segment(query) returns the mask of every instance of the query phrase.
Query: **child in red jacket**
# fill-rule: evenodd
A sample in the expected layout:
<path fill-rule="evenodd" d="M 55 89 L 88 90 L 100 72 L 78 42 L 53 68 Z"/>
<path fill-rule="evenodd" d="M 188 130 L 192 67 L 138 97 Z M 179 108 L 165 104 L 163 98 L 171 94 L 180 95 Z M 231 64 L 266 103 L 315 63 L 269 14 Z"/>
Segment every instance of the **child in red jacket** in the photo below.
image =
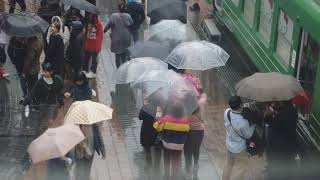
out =
<path fill-rule="evenodd" d="M 103 27 L 101 22 L 97 15 L 91 14 L 89 14 L 88 21 L 87 25 L 85 29 L 84 44 L 84 49 L 85 55 L 82 70 L 86 71 L 86 75 L 88 78 L 92 78 L 96 76 L 97 62 L 97 57 L 101 49 L 103 37 Z M 92 64 L 89 72 L 89 62 L 91 57 L 92 59 Z"/>

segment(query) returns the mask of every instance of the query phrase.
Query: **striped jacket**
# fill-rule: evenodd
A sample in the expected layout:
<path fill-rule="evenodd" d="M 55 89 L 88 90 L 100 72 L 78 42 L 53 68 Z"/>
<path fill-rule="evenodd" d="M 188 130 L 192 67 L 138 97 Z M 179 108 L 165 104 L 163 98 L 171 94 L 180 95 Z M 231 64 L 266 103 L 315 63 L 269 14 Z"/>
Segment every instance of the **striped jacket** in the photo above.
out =
<path fill-rule="evenodd" d="M 188 124 L 187 117 L 184 117 L 177 119 L 171 116 L 167 115 L 165 115 L 156 122 L 155 122 L 153 126 L 158 132 L 162 132 L 162 140 L 163 144 L 167 149 L 176 150 L 182 150 L 187 137 L 187 134 L 189 130 L 189 126 Z"/>

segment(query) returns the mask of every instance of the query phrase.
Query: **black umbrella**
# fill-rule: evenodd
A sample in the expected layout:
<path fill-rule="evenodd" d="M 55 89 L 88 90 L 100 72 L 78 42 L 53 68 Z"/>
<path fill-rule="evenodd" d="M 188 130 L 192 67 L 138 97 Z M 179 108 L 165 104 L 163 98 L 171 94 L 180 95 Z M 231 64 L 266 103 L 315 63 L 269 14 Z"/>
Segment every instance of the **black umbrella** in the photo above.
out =
<path fill-rule="evenodd" d="M 151 41 L 146 41 L 144 42 L 139 42 L 128 48 L 131 57 L 135 58 L 142 57 L 152 57 L 164 60 L 169 54 L 170 53 L 169 48 L 169 47 L 164 46 L 159 43 Z"/>
<path fill-rule="evenodd" d="M 83 10 L 90 13 L 95 14 L 99 14 L 99 11 L 97 7 L 89 2 L 85 0 L 62 0 L 62 2 L 63 4 L 68 5 L 80 10 Z"/>
<path fill-rule="evenodd" d="M 175 19 L 179 20 L 184 23 L 187 23 L 187 8 L 185 2 L 181 0 L 148 0 L 147 9 L 147 15 L 149 16 L 151 20 L 151 24 L 154 24 L 164 19 L 177 20 Z"/>
<path fill-rule="evenodd" d="M 47 22 L 40 17 L 34 14 L 28 13 L 22 13 L 18 14 L 10 14 L 2 15 L 1 24 L 0 28 L 7 34 L 10 36 L 23 37 L 28 37 L 37 35 L 45 33 L 49 25 Z"/>

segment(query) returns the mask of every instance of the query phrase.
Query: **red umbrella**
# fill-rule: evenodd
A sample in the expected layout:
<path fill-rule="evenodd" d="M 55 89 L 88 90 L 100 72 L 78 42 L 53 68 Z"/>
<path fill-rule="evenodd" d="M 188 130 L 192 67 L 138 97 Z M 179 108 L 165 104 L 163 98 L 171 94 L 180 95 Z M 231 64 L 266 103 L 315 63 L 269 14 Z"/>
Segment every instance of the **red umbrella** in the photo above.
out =
<path fill-rule="evenodd" d="M 299 106 L 305 106 L 309 104 L 310 102 L 310 98 L 306 92 L 304 91 L 303 91 L 298 94 L 298 95 L 291 99 L 291 103 L 292 103 Z"/>

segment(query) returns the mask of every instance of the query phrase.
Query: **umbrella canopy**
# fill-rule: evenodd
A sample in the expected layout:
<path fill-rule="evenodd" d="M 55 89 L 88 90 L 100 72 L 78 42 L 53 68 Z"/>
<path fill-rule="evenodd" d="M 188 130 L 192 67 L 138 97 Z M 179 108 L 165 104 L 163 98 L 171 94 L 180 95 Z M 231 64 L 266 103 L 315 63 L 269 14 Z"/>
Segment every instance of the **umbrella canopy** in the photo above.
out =
<path fill-rule="evenodd" d="M 31 158 L 33 163 L 35 164 L 39 162 L 65 156 L 71 149 L 83 140 L 85 139 L 85 138 L 82 132 L 78 126 L 74 125 L 65 125 L 55 128 L 50 128 L 47 130 L 40 136 L 36 139 L 32 141 L 28 148 L 28 152 Z"/>
<path fill-rule="evenodd" d="M 158 59 L 150 57 L 146 57 L 142 58 L 137 58 L 129 61 L 125 63 L 120 66 L 117 72 L 117 77 L 116 84 L 126 84 L 131 83 L 135 81 L 142 75 L 147 72 L 151 70 L 166 70 L 168 69 L 168 65 L 162 61 Z"/>
<path fill-rule="evenodd" d="M 40 17 L 34 14 L 30 13 L 20 13 L 18 14 L 11 14 L 3 15 L 1 21 L 1 27 L 0 27 L 4 32 L 10 36 L 23 37 L 29 37 L 34 36 L 45 33 L 49 25 L 47 22 Z"/>
<path fill-rule="evenodd" d="M 174 49 L 178 44 L 191 40 L 191 36 L 188 35 L 188 29 L 187 25 L 180 22 L 181 21 L 173 20 L 161 20 L 160 22 L 154 25 L 150 26 L 150 28 L 146 30 L 145 29 L 146 39 L 157 42 L 170 48 L 170 50 Z"/>
<path fill-rule="evenodd" d="M 301 92 L 296 96 L 290 100 L 292 104 L 295 104 L 299 106 L 306 106 L 310 104 L 310 98 L 308 94 L 304 91 Z"/>
<path fill-rule="evenodd" d="M 135 58 L 142 57 L 152 57 L 165 60 L 164 59 L 169 55 L 170 52 L 169 47 L 165 46 L 162 45 L 156 42 L 150 41 L 147 41 L 143 42 L 139 42 L 128 48 L 129 52 L 130 52 L 130 56 Z"/>
<path fill-rule="evenodd" d="M 183 108 L 184 115 L 188 115 L 192 114 L 197 107 L 197 92 L 195 88 L 190 81 L 185 80 L 180 74 L 178 74 L 171 70 L 153 70 L 141 76 L 136 82 L 132 83 L 131 87 L 135 92 L 140 90 L 142 96 L 136 96 L 136 98 L 142 98 L 142 100 L 147 99 L 155 106 L 160 106 L 164 110 L 168 111 L 168 105 L 179 102 Z M 146 112 L 153 116 L 152 112 Z M 141 101 L 141 99 L 137 99 L 137 101 Z"/>
<path fill-rule="evenodd" d="M 184 23 L 187 23 L 187 8 L 185 2 L 180 0 L 148 0 L 147 3 L 147 14 L 150 18 L 151 20 L 151 24 L 154 24 L 164 19 L 179 20 Z"/>
<path fill-rule="evenodd" d="M 97 123 L 102 121 L 111 119 L 113 110 L 109 107 L 103 104 L 95 102 L 88 100 L 84 101 L 77 101 L 72 104 L 69 109 L 65 117 L 65 124 L 88 124 L 86 125 Z"/>
<path fill-rule="evenodd" d="M 219 67 L 225 65 L 230 56 L 220 47 L 207 41 L 194 41 L 182 43 L 175 48 L 169 55 L 165 60 L 165 61 L 173 66 L 178 69 L 186 69 L 199 70 L 204 71 L 213 68 Z"/>
<path fill-rule="evenodd" d="M 241 80 L 236 86 L 237 95 L 253 100 L 261 102 L 276 101 L 286 101 L 291 99 L 299 94 L 303 89 L 299 81 L 290 75 L 286 75 L 278 73 L 273 72 L 271 73 L 256 73 L 248 77 Z"/>
<path fill-rule="evenodd" d="M 62 2 L 63 4 L 68 5 L 80 10 L 83 10 L 90 13 L 95 14 L 99 14 L 99 12 L 98 8 L 94 5 L 85 0 L 62 0 Z"/>

